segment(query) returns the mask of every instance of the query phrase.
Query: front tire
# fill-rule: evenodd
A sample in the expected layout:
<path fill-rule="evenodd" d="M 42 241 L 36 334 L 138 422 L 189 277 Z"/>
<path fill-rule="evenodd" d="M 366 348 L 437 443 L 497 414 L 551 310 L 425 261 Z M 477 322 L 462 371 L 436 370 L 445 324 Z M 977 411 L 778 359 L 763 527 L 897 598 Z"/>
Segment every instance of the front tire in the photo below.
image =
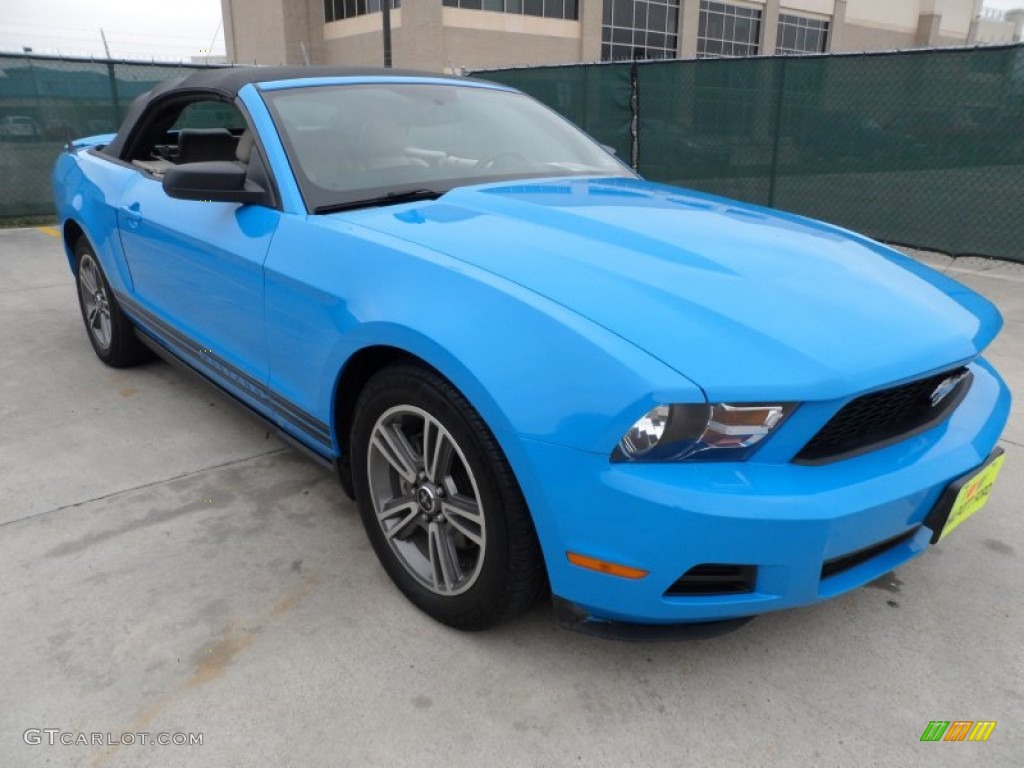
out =
<path fill-rule="evenodd" d="M 535 530 L 519 486 L 493 435 L 466 399 L 444 378 L 418 365 L 400 364 L 383 369 L 369 380 L 358 401 L 350 445 L 357 502 L 367 534 L 386 573 L 411 602 L 436 620 L 458 629 L 477 630 L 494 626 L 528 609 L 545 589 L 546 578 Z"/>
<path fill-rule="evenodd" d="M 135 336 L 134 327 L 122 311 L 112 291 L 91 245 L 85 237 L 81 237 L 75 245 L 77 289 L 81 313 L 88 337 L 97 356 L 108 366 L 119 368 L 132 366 L 151 358 L 149 351 Z"/>

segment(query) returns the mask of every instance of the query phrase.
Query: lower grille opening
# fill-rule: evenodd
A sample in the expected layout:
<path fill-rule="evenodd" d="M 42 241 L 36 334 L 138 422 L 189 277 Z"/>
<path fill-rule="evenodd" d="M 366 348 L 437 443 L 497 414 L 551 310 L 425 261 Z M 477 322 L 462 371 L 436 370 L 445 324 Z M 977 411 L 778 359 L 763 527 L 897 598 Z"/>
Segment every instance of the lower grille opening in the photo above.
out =
<path fill-rule="evenodd" d="M 863 549 L 835 558 L 825 561 L 821 573 L 821 578 L 825 579 L 837 575 L 853 568 L 911 539 L 918 532 L 919 526 L 906 532 Z"/>
<path fill-rule="evenodd" d="M 756 579 L 757 567 L 752 565 L 716 564 L 700 564 L 690 569 L 665 591 L 665 596 L 705 596 L 749 593 L 753 592 Z"/>

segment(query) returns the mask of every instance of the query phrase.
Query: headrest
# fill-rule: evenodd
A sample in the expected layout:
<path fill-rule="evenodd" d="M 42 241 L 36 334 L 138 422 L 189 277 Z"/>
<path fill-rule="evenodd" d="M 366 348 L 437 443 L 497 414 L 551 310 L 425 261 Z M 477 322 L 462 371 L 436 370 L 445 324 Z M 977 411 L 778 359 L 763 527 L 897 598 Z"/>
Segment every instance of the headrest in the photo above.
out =
<path fill-rule="evenodd" d="M 248 163 L 252 148 L 254 144 L 254 136 L 250 130 L 246 128 L 239 138 L 235 152 L 235 156 L 237 160 L 244 163 Z"/>
<path fill-rule="evenodd" d="M 234 159 L 236 148 L 236 140 L 227 129 L 219 128 L 210 129 L 183 129 L 179 131 L 178 138 L 179 154 L 178 163 L 186 163 Z"/>

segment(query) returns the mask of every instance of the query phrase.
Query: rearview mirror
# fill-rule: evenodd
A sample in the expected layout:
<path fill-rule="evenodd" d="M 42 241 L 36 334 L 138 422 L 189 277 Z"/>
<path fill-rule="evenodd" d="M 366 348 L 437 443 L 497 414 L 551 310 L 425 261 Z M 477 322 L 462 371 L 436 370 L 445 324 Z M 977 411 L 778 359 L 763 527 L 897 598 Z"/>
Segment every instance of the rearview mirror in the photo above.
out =
<path fill-rule="evenodd" d="M 162 182 L 164 190 L 168 196 L 179 199 L 214 202 L 227 202 L 269 205 L 269 197 L 266 190 L 247 178 L 247 171 L 241 164 L 228 161 L 211 161 L 190 163 L 173 166 L 166 171 Z"/>

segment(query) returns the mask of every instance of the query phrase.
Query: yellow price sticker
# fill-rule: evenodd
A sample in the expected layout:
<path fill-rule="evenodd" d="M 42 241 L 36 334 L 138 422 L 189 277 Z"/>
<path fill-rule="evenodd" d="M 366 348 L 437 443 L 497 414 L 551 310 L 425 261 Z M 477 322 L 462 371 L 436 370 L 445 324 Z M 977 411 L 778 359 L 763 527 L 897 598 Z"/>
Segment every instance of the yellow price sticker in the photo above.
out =
<path fill-rule="evenodd" d="M 1005 455 L 1000 455 L 983 469 L 963 485 L 956 497 L 949 515 L 941 533 L 939 540 L 944 538 L 965 520 L 974 514 L 984 506 L 990 495 L 992 487 L 1005 459 Z"/>

